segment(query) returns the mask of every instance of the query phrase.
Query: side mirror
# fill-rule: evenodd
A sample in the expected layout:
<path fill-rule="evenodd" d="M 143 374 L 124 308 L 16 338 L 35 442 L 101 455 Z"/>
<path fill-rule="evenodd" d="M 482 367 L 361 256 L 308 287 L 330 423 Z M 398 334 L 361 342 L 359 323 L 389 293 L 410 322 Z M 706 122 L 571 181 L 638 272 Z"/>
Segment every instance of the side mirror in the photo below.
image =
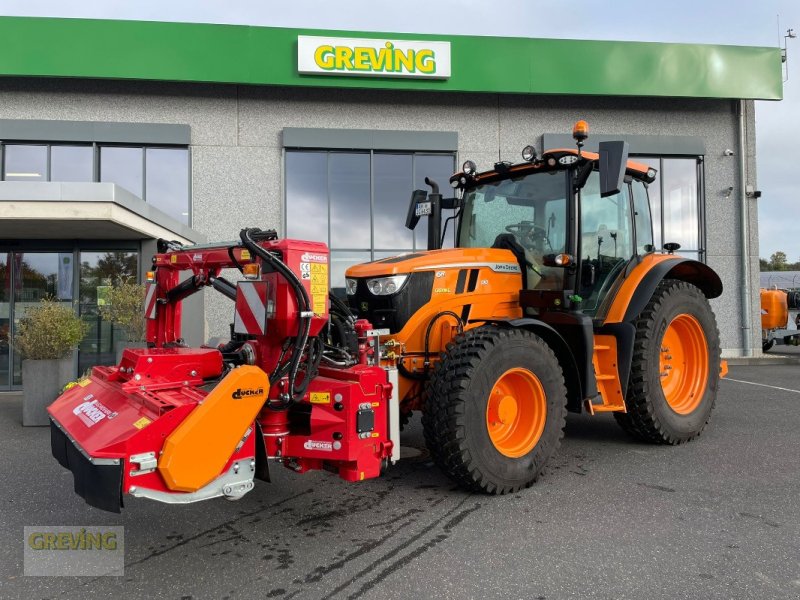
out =
<path fill-rule="evenodd" d="M 607 141 L 599 143 L 599 161 L 600 193 L 601 197 L 605 197 L 618 194 L 622 188 L 625 174 L 629 150 L 628 143 L 623 141 Z"/>
<path fill-rule="evenodd" d="M 425 190 L 414 190 L 412 193 L 406 219 L 406 227 L 411 230 L 414 230 L 421 216 L 429 216 L 432 212 L 431 202 L 427 200 L 428 195 Z"/>

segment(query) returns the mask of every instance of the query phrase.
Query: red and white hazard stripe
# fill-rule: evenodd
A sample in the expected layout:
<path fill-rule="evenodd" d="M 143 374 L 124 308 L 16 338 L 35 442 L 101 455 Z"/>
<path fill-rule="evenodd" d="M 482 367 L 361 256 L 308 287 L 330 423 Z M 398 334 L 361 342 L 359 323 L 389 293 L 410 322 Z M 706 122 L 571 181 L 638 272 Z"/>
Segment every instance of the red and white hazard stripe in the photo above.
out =
<path fill-rule="evenodd" d="M 146 283 L 145 310 L 145 314 L 147 319 L 156 319 L 157 296 L 156 291 L 157 285 L 154 283 Z"/>
<path fill-rule="evenodd" d="M 267 282 L 247 282 L 243 281 L 237 283 L 237 293 L 234 323 L 234 333 L 257 335 L 265 335 L 266 328 Z"/>

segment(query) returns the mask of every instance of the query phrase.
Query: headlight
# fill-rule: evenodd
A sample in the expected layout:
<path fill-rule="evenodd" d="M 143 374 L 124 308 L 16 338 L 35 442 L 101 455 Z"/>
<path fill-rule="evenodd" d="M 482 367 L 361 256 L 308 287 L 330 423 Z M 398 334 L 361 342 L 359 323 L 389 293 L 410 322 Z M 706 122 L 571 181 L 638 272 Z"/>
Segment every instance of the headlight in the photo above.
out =
<path fill-rule="evenodd" d="M 346 278 L 346 295 L 355 295 L 357 287 L 357 280 L 349 278 Z"/>
<path fill-rule="evenodd" d="M 367 282 L 367 286 L 370 292 L 374 295 L 390 295 L 399 291 L 405 282 L 408 276 L 406 275 L 396 275 L 387 277 L 372 279 Z"/>

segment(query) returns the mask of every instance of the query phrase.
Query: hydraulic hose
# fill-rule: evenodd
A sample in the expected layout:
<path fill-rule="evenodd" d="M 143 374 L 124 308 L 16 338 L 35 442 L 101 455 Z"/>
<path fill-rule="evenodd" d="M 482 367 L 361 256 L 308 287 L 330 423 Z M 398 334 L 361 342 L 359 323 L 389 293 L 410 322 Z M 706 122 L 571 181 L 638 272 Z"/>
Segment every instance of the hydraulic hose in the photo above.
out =
<path fill-rule="evenodd" d="M 311 303 L 307 291 L 296 275 L 285 263 L 262 248 L 254 241 L 253 236 L 262 233 L 259 228 L 246 229 L 240 231 L 240 238 L 244 246 L 283 276 L 290 285 L 295 293 L 300 315 L 298 319 L 298 335 L 290 362 L 289 373 L 289 400 L 284 405 L 301 400 L 307 384 L 305 380 L 296 398 L 295 389 L 295 382 L 304 350 L 308 340 L 311 324 Z M 313 362 L 313 357 L 309 351 L 308 361 L 310 366 Z M 305 379 L 309 379 L 307 374 Z"/>

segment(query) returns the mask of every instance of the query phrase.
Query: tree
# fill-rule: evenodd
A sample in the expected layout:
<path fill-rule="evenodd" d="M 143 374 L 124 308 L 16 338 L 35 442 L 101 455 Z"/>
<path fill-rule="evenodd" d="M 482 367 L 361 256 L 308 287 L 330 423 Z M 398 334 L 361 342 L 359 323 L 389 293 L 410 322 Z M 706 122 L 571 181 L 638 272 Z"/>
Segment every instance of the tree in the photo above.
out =
<path fill-rule="evenodd" d="M 781 251 L 777 251 L 771 255 L 770 260 L 770 266 L 772 270 L 777 271 L 785 270 L 787 261 L 787 258 L 785 253 Z"/>

